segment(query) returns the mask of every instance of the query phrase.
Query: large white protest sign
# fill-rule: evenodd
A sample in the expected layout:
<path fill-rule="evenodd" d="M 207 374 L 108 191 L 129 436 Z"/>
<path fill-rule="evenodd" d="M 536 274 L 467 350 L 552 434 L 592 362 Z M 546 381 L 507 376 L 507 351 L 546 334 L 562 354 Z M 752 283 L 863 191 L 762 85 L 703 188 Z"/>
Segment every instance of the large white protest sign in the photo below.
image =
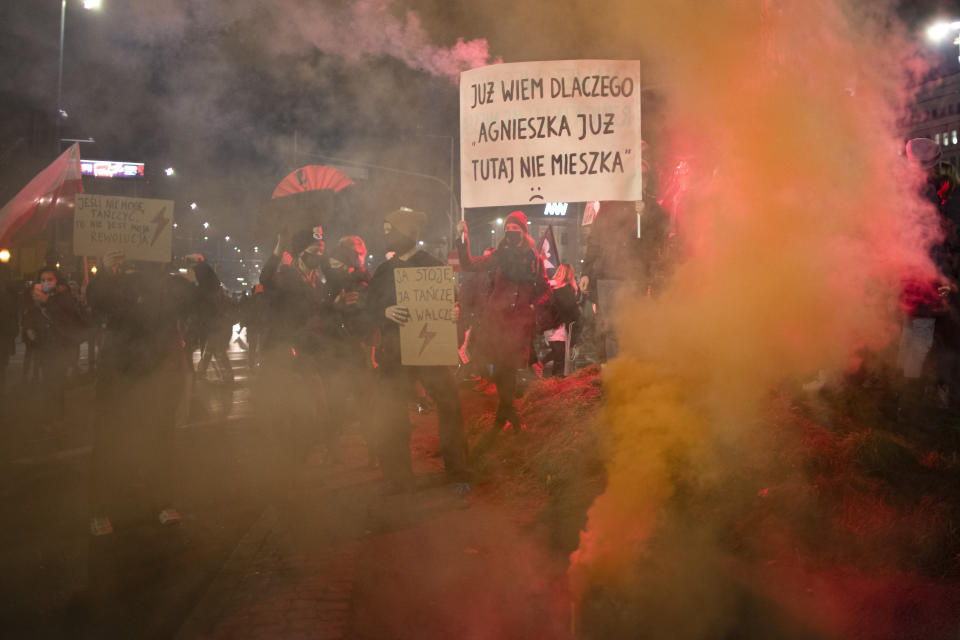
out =
<path fill-rule="evenodd" d="M 502 64 L 487 66 L 463 72 L 460 79 L 462 206 L 475 207 L 597 200 L 638 200 L 642 199 L 641 154 L 640 64 L 636 61 L 582 60 Z"/>
<path fill-rule="evenodd" d="M 171 258 L 173 212 L 174 201 L 153 199 L 87 194 L 77 195 L 74 217 L 74 254 L 85 256 L 102 256 L 106 251 L 117 250 L 123 251 L 127 259 L 160 262 L 168 262 Z"/>
<path fill-rule="evenodd" d="M 454 272 L 451 266 L 421 267 L 398 268 L 394 270 L 397 304 L 409 308 L 410 320 L 400 330 L 402 364 L 415 366 L 444 365 L 456 365 L 458 361 L 458 346 L 454 291 Z"/>

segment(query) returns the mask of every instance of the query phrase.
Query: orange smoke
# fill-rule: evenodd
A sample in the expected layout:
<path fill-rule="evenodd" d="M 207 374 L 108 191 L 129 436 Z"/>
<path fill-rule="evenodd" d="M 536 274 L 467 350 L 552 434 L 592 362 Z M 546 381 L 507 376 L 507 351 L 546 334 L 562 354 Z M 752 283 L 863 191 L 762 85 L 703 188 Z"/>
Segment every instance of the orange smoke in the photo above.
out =
<path fill-rule="evenodd" d="M 630 6 L 628 24 L 656 62 L 649 69 L 668 102 L 667 130 L 682 130 L 694 142 L 705 177 L 684 210 L 689 258 L 677 267 L 668 289 L 657 299 L 639 298 L 625 305 L 619 321 L 621 357 L 605 371 L 605 421 L 612 439 L 606 492 L 593 504 L 570 570 L 574 591 L 580 596 L 592 586 L 614 582 L 633 571 L 659 524 L 678 475 L 695 475 L 704 483 L 734 467 L 756 439 L 758 409 L 766 394 L 785 380 L 814 376 L 818 369 L 845 370 L 859 349 L 885 346 L 898 330 L 897 300 L 903 279 L 936 277 L 927 249 L 937 236 L 934 212 L 916 197 L 920 176 L 903 162 L 896 123 L 905 96 L 901 36 L 877 4 L 837 0 L 676 0 Z"/>

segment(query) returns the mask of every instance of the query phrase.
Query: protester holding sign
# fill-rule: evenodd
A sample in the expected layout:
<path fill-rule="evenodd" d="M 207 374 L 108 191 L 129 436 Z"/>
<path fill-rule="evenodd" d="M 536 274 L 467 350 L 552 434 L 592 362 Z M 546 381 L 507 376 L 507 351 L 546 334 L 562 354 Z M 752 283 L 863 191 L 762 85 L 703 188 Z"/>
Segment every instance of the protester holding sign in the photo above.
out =
<path fill-rule="evenodd" d="M 477 332 L 477 353 L 494 365 L 493 380 L 497 387 L 499 402 L 494 425 L 499 428 L 524 428 L 513 404 L 516 387 L 516 369 L 527 366 L 531 338 L 535 325 L 535 306 L 546 299 L 550 291 L 542 258 L 535 250 L 533 241 L 527 232 L 526 215 L 516 210 L 505 219 L 504 238 L 496 250 L 486 256 L 471 258 L 466 223 L 461 221 L 458 228 L 458 248 L 461 267 L 464 271 L 495 271 L 493 290 L 481 317 Z"/>
<path fill-rule="evenodd" d="M 418 380 L 437 405 L 439 435 L 446 473 L 460 491 L 467 490 L 466 445 L 458 393 L 451 370 L 446 366 L 411 366 L 403 364 L 400 327 L 411 321 L 411 309 L 397 302 L 397 270 L 418 267 L 444 267 L 443 263 L 418 247 L 417 242 L 428 217 L 424 213 L 402 208 L 385 215 L 384 228 L 387 250 L 395 253 L 393 257 L 378 267 L 370 283 L 368 307 L 371 318 L 379 328 L 380 337 L 375 356 L 381 382 L 380 406 L 381 434 L 381 468 L 390 490 L 411 490 L 414 485 L 410 449 L 411 424 L 409 420 L 408 401 L 412 398 L 415 384 Z M 433 337 L 432 331 L 423 331 L 424 348 Z M 456 356 L 455 324 L 452 345 L 454 360 Z"/>

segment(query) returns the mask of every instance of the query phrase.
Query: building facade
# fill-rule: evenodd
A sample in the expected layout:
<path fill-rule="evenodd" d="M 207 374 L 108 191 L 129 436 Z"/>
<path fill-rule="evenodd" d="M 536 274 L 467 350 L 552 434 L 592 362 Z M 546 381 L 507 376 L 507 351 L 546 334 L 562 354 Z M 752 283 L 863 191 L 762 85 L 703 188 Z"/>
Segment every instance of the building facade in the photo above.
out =
<path fill-rule="evenodd" d="M 956 167 L 960 166 L 960 71 L 954 71 L 944 75 L 939 75 L 926 81 L 918 88 L 915 101 L 910 110 L 905 128 L 905 138 L 927 137 L 937 142 L 941 147 L 944 160 Z"/>

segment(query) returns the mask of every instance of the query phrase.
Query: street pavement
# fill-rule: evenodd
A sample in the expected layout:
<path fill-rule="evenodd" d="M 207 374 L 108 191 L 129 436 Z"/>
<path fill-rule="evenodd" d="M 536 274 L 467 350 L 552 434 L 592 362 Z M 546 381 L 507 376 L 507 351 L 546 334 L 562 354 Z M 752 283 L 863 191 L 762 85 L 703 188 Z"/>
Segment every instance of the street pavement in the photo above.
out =
<path fill-rule="evenodd" d="M 155 514 L 129 509 L 114 520 L 115 534 L 95 539 L 88 531 L 88 489 L 93 437 L 92 382 L 82 375 L 74 378 L 67 395 L 68 422 L 47 430 L 35 418 L 43 401 L 42 390 L 18 385 L 20 358 L 11 363 L 7 398 L 10 408 L 0 430 L 0 498 L 5 518 L 0 533 L 0 637 L 46 638 L 107 637 L 170 638 L 217 570 L 272 497 L 272 480 L 265 475 L 263 437 L 250 418 L 245 355 L 234 346 L 229 356 L 237 370 L 237 383 L 231 387 L 220 383 L 211 372 L 209 382 L 199 384 L 193 419 L 179 423 L 176 439 L 177 505 L 184 519 L 180 526 L 160 527 Z"/>
<path fill-rule="evenodd" d="M 131 510 L 114 521 L 115 534 L 94 539 L 87 531 L 87 490 L 91 445 L 91 386 L 82 382 L 70 390 L 71 432 L 46 433 L 20 421 L 4 430 L 1 492 L 7 526 L 0 530 L 0 565 L 6 578 L 0 584 L 0 621 L 5 637 L 75 638 L 418 638 L 566 638 L 569 616 L 563 563 L 547 554 L 532 531 L 535 509 L 522 503 L 508 504 L 477 491 L 465 499 L 443 484 L 434 413 L 414 414 L 414 460 L 420 483 L 415 493 L 382 496 L 378 470 L 369 468 L 365 443 L 359 433 L 349 429 L 341 440 L 342 456 L 335 464 L 311 449 L 295 464 L 284 464 L 265 429 L 252 416 L 245 356 L 234 344 L 230 353 L 237 379 L 233 386 L 220 383 L 214 370 L 198 388 L 190 415 L 177 429 L 178 506 L 184 519 L 179 526 L 161 527 L 152 515 Z M 489 410 L 494 398 L 464 391 L 465 412 Z M 30 393 L 17 399 L 30 405 Z"/>

